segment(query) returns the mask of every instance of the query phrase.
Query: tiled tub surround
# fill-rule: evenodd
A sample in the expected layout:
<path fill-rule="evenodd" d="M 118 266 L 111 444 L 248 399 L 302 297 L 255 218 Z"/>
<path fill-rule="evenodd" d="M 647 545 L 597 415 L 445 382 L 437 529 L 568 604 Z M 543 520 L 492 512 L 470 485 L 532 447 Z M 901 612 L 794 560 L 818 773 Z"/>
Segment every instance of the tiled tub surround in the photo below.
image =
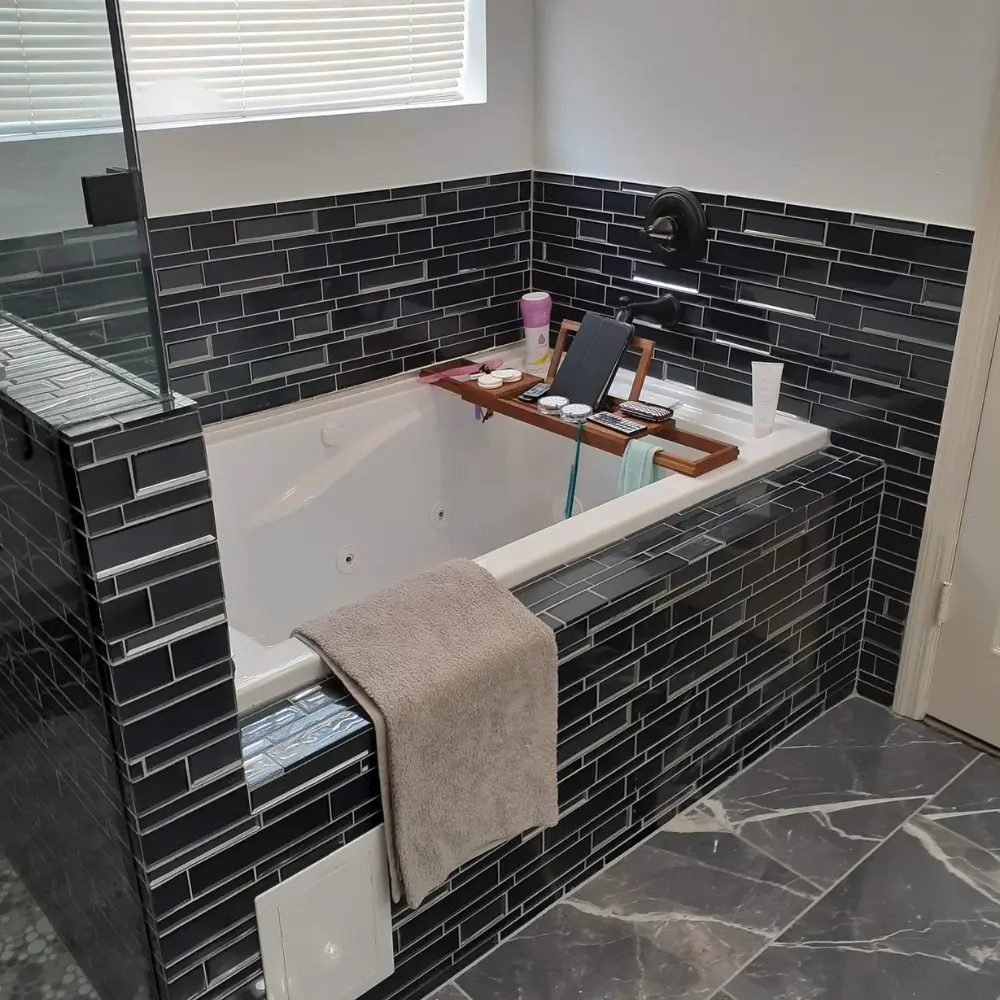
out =
<path fill-rule="evenodd" d="M 785 363 L 781 408 L 832 430 L 832 442 L 886 462 L 887 480 L 860 675 L 860 690 L 881 701 L 892 700 L 973 235 L 967 230 L 717 194 L 698 193 L 707 210 L 710 237 L 706 259 L 684 270 L 664 267 L 641 238 L 640 226 L 654 186 L 536 172 L 533 205 L 533 284 L 555 296 L 555 322 L 590 309 L 608 312 L 624 294 L 647 298 L 671 289 L 684 303 L 682 324 L 675 330 L 643 329 L 657 344 L 653 372 L 723 397 L 750 402 L 750 362 L 769 356 Z"/>
<path fill-rule="evenodd" d="M 34 929 L 17 925 L 31 903 L 19 885 L 24 882 L 50 922 L 22 941 L 30 964 L 21 970 L 17 953 L 0 959 L 0 994 L 34 998 L 41 986 L 87 992 L 88 980 L 102 1000 L 149 997 L 154 993 L 146 933 L 121 800 L 114 747 L 106 715 L 102 672 L 91 641 L 90 601 L 76 544 L 80 515 L 72 509 L 66 424 L 106 413 L 123 400 L 147 406 L 151 398 L 29 333 L 0 320 L 0 363 L 17 379 L 15 384 L 0 381 L 0 802 L 0 868 L 10 863 L 1 910 L 5 947 L 18 948 L 19 935 Z M 63 960 L 56 934 L 74 956 L 83 972 Z M 51 964 L 34 964 L 30 955 L 40 948 Z"/>
<path fill-rule="evenodd" d="M 173 388 L 198 400 L 206 423 L 339 390 L 521 339 L 518 299 L 529 288 L 531 172 L 525 172 L 219 211 L 151 220 L 152 243 Z"/>
<path fill-rule="evenodd" d="M 557 629 L 561 652 L 560 793 L 564 816 L 558 828 L 510 844 L 470 864 L 418 912 L 394 911 L 398 972 L 371 995 L 417 997 L 487 950 L 544 906 L 642 837 L 650 827 L 770 745 L 783 732 L 849 692 L 854 684 L 884 470 L 873 462 L 832 450 L 716 498 L 525 587 L 519 594 Z M 124 814 L 161 991 L 168 1000 L 229 997 L 253 985 L 261 971 L 252 901 L 257 894 L 380 822 L 370 724 L 328 686 L 303 693 L 268 715 L 239 721 L 199 414 L 175 400 L 171 409 L 60 427 L 57 434 L 68 521 L 86 594 L 83 612 L 95 642 L 80 655 L 93 657 L 124 804 Z M 45 389 L 58 398 L 62 384 L 51 380 Z"/>
<path fill-rule="evenodd" d="M 861 667 L 862 691 L 885 702 L 892 697 L 973 235 L 968 230 L 700 192 L 708 211 L 710 238 L 706 260 L 682 270 L 663 267 L 638 234 L 653 186 L 535 172 L 532 187 L 527 173 L 154 220 L 153 242 L 175 388 L 195 396 L 209 422 L 355 386 L 441 359 L 506 344 L 519 336 L 516 300 L 529 283 L 554 293 L 556 319 L 614 307 L 623 294 L 649 298 L 669 288 L 684 301 L 683 324 L 673 332 L 646 327 L 658 344 L 653 372 L 726 398 L 750 401 L 750 363 L 766 354 L 786 364 L 782 408 L 834 431 L 834 442 L 887 462 L 887 488 Z"/>
<path fill-rule="evenodd" d="M 709 784 L 772 733 L 852 688 L 882 470 L 834 455 L 807 458 L 803 467 L 775 475 L 784 488 L 749 484 L 740 493 L 713 498 L 714 511 L 691 512 L 725 543 L 710 555 L 636 552 L 635 538 L 621 543 L 614 572 L 588 558 L 541 588 L 565 585 L 560 608 L 538 605 L 540 614 L 580 613 L 559 632 L 569 671 L 580 668 L 564 700 L 564 805 L 576 805 L 558 832 L 539 835 L 472 864 L 420 914 L 396 913 L 400 972 L 374 994 L 416 995 L 494 944 L 542 903 L 615 854 L 692 786 Z M 62 355 L 37 364 L 37 388 L 21 378 L 11 389 L 58 420 L 60 399 L 81 420 L 84 397 L 93 402 L 90 423 L 66 422 L 57 433 L 72 530 L 87 594 L 86 611 L 122 793 L 126 823 L 153 945 L 154 970 L 168 1000 L 231 996 L 260 975 L 252 899 L 261 891 L 380 821 L 368 726 L 350 720 L 346 740 L 329 744 L 317 737 L 325 722 L 307 724 L 305 738 L 323 751 L 298 758 L 294 740 L 268 739 L 267 759 L 282 766 L 282 774 L 245 771 L 199 415 L 181 401 L 136 409 L 114 419 L 104 416 L 114 402 L 75 380 L 97 378 Z M 616 671 L 630 658 L 683 660 L 686 651 L 696 673 L 714 671 L 711 683 L 679 692 L 664 716 L 657 713 L 670 681 L 644 676 L 614 696 Z M 727 564 L 752 598 L 756 577 L 760 597 L 752 619 L 726 601 L 708 611 L 654 607 L 655 598 L 674 584 L 717 604 L 713 583 L 733 597 L 735 580 L 719 576 Z M 679 544 L 690 541 L 679 524 L 659 527 Z M 573 573 L 601 577 L 571 594 Z M 779 529 L 788 543 L 763 555 L 745 546 L 776 547 Z M 750 672 L 779 671 L 757 689 Z M 806 550 L 817 563 L 813 572 L 797 564 Z M 717 644 L 739 643 L 728 656 Z M 656 740 L 672 745 L 661 758 Z M 795 537 L 809 516 L 810 533 Z"/>
<path fill-rule="evenodd" d="M 151 336 L 142 253 L 134 222 L 115 226 L 74 230 L 0 241 L 0 311 L 6 311 L 64 339 L 69 342 L 154 383 L 158 381 Z"/>
<path fill-rule="evenodd" d="M 400 905 L 393 910 L 397 972 L 367 997 L 420 997 L 490 948 L 555 899 L 645 836 L 651 828 L 771 746 L 783 734 L 854 690 L 884 469 L 876 462 L 833 449 L 717 497 L 516 590 L 517 595 L 555 629 L 560 652 L 559 827 L 517 839 L 468 864 L 415 913 Z M 241 737 L 254 814 L 250 822 L 158 864 L 151 904 L 171 995 L 225 997 L 261 975 L 253 906 L 256 895 L 381 821 L 372 727 L 332 679 L 242 720 Z"/>

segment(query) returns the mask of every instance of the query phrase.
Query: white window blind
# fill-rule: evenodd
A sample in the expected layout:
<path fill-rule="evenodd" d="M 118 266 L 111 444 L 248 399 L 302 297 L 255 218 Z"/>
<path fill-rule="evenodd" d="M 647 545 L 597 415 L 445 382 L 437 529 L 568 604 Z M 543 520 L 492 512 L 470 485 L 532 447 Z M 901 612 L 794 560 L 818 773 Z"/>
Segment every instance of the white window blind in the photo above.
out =
<path fill-rule="evenodd" d="M 120 0 L 135 110 L 138 123 L 179 122 L 298 114 L 461 100 L 468 48 L 468 0 Z M 120 121 L 104 0 L 0 0 L 0 137 L 106 128 Z"/>
<path fill-rule="evenodd" d="M 0 0 L 0 136 L 29 136 L 43 132 L 108 127 L 121 121 L 104 0 Z"/>
<path fill-rule="evenodd" d="M 134 102 L 139 122 L 251 117 L 460 99 L 466 49 L 467 0 L 163 0 L 121 0 Z"/>

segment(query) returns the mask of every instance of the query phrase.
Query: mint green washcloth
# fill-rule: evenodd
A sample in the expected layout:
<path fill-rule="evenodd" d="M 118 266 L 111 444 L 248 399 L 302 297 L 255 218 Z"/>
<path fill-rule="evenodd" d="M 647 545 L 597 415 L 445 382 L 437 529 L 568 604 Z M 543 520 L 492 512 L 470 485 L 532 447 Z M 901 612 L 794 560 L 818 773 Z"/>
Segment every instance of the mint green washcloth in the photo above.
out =
<path fill-rule="evenodd" d="M 652 484 L 668 474 L 668 470 L 662 469 L 653 464 L 654 456 L 662 448 L 649 438 L 639 438 L 628 442 L 621 461 L 617 494 L 620 497 L 628 493 Z"/>

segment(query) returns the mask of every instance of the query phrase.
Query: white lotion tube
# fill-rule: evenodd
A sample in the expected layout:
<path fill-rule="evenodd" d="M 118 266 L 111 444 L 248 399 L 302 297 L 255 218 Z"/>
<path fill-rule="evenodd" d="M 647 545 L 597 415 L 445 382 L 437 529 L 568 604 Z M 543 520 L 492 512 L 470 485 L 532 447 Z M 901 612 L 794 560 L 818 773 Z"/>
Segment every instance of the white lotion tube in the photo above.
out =
<path fill-rule="evenodd" d="M 783 370 L 783 363 L 752 362 L 752 397 L 754 438 L 766 437 L 773 432 L 781 386 Z"/>

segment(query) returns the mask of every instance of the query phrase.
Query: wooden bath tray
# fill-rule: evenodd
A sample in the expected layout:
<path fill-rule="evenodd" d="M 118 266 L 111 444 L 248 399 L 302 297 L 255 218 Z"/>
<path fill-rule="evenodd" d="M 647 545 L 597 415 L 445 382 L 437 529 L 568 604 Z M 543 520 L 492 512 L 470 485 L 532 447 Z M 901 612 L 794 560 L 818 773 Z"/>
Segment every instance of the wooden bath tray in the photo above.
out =
<path fill-rule="evenodd" d="M 732 444 L 678 429 L 673 419 L 661 422 L 638 421 L 647 425 L 646 432 L 628 437 L 592 422 L 583 424 L 582 441 L 587 445 L 618 456 L 623 455 L 628 441 L 635 437 L 653 436 L 704 453 L 703 457 L 692 459 L 662 451 L 654 456 L 654 465 L 693 477 L 700 476 L 735 460 L 740 451 Z M 526 374 L 519 382 L 492 389 L 481 388 L 474 379 L 467 381 L 451 377 L 432 383 L 487 411 L 507 416 L 574 440 L 577 435 L 577 425 L 564 421 L 560 416 L 543 413 L 535 404 L 521 402 L 517 397 L 527 389 L 541 381 L 538 377 Z M 654 343 L 641 338 L 633 338 L 632 346 L 640 351 L 640 360 L 628 399 L 638 400 L 649 368 Z M 579 328 L 579 323 L 563 321 L 546 380 L 553 381 L 569 336 Z M 476 363 L 466 359 L 457 359 L 425 368 L 419 373 L 423 377 Z M 609 396 L 607 410 L 616 412 L 619 400 Z"/>

